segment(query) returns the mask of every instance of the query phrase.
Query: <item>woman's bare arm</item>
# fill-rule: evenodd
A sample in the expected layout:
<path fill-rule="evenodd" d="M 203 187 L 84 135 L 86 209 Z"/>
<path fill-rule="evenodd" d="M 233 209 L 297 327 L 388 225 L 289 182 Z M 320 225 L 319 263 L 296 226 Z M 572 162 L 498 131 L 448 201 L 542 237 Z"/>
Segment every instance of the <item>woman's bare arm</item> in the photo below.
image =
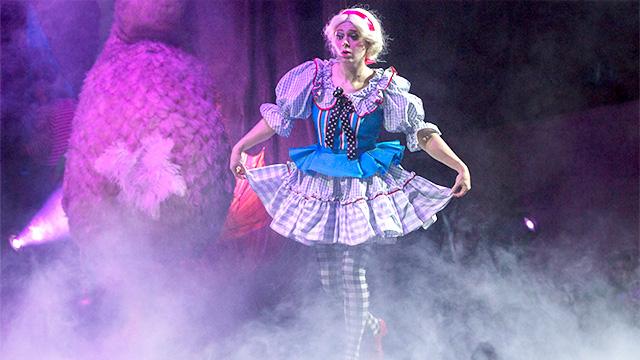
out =
<path fill-rule="evenodd" d="M 471 188 L 471 181 L 469 169 L 463 161 L 459 158 L 442 138 L 438 134 L 432 133 L 425 133 L 426 131 L 418 133 L 419 146 L 433 158 L 458 172 L 455 184 L 452 188 L 452 195 L 455 197 L 463 197 Z"/>
<path fill-rule="evenodd" d="M 264 119 L 262 119 L 248 132 L 233 146 L 229 166 L 230 170 L 237 176 L 241 176 L 244 175 L 244 168 L 241 163 L 241 157 L 243 152 L 258 144 L 267 140 L 273 136 L 275 132 L 267 123 Z"/>

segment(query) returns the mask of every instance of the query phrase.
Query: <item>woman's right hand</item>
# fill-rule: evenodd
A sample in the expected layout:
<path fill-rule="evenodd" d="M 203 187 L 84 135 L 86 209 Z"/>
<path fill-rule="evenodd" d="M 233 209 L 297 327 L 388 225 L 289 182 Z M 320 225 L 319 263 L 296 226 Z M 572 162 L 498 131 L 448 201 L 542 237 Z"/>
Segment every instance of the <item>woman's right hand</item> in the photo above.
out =
<path fill-rule="evenodd" d="M 235 177 L 239 179 L 245 179 L 246 170 L 243 164 L 243 158 L 244 150 L 249 149 L 257 144 L 262 142 L 268 139 L 276 133 L 267 123 L 265 119 L 261 119 L 251 130 L 240 139 L 233 148 L 230 157 L 229 169 L 233 172 Z"/>
<path fill-rule="evenodd" d="M 241 148 L 236 145 L 232 150 L 229 163 L 229 168 L 237 179 L 245 179 L 245 168 L 242 162 L 242 152 Z"/>

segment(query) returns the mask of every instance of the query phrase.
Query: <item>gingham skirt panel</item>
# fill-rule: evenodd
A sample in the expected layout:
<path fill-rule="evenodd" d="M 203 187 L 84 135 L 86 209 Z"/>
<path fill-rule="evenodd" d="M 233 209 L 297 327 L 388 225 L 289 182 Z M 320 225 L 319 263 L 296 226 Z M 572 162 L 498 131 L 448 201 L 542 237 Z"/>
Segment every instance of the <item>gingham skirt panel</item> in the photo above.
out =
<path fill-rule="evenodd" d="M 355 245 L 370 241 L 378 243 L 394 243 L 395 239 L 421 227 L 426 228 L 435 221 L 435 214 L 447 205 L 451 198 L 449 188 L 437 185 L 397 165 L 390 167 L 388 173 L 364 179 L 331 177 L 319 174 L 306 174 L 298 170 L 294 163 L 273 165 L 247 170 L 247 178 L 272 218 L 271 228 L 283 236 L 296 240 L 307 245 L 339 243 L 349 245 Z"/>

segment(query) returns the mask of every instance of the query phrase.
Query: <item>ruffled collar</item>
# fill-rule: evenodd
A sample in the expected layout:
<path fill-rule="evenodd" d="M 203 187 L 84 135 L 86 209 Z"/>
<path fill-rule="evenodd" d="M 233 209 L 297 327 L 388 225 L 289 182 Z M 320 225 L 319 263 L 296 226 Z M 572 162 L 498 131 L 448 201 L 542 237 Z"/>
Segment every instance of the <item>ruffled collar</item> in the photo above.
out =
<path fill-rule="evenodd" d="M 396 70 L 392 67 L 385 69 L 374 69 L 374 74 L 367 85 L 361 89 L 351 94 L 346 94 L 347 98 L 352 102 L 358 116 L 363 117 L 375 111 L 383 102 L 384 98 L 383 93 L 391 82 Z M 332 66 L 337 62 L 335 59 L 325 60 L 316 59 L 317 72 L 314 81 L 314 85 L 312 90 L 314 95 L 314 101 L 320 109 L 325 110 L 332 108 L 335 104 L 336 100 L 332 93 L 336 87 L 333 83 L 331 76 L 332 74 Z"/>

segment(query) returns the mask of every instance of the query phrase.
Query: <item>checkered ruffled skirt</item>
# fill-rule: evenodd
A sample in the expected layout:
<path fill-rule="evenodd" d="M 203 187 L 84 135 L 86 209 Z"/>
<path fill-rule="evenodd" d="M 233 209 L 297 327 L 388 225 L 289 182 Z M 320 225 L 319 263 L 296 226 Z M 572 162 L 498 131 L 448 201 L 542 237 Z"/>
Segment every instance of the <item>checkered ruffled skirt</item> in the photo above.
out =
<path fill-rule="evenodd" d="M 349 245 L 357 245 L 368 241 L 378 243 L 394 243 L 397 237 L 402 236 L 421 227 L 426 228 L 435 221 L 437 212 L 444 208 L 451 199 L 449 188 L 437 185 L 423 178 L 405 170 L 400 165 L 392 165 L 386 174 L 363 179 L 354 178 L 332 177 L 319 174 L 310 175 L 299 171 L 294 163 L 278 164 L 247 170 L 247 178 L 272 218 L 271 228 L 278 233 L 307 245 L 339 243 Z"/>

